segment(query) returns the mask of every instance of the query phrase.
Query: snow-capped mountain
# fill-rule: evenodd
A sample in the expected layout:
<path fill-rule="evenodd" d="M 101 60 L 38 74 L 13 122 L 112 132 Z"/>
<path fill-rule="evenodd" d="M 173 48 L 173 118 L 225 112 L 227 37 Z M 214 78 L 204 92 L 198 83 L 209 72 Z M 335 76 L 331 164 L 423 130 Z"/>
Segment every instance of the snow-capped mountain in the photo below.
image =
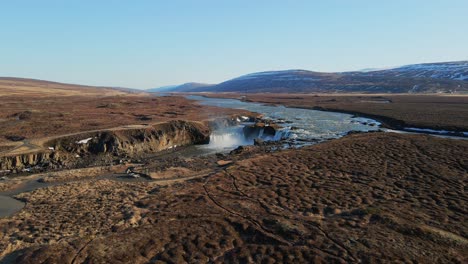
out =
<path fill-rule="evenodd" d="M 260 79 L 266 77 L 271 77 L 272 80 L 282 81 L 289 80 L 287 81 L 296 80 L 301 81 L 306 80 L 315 81 L 320 80 L 320 78 L 310 77 L 310 76 L 312 72 L 304 70 L 286 70 L 282 71 L 273 71 L 261 72 L 253 73 L 245 75 L 232 79 L 231 81 L 242 81 L 247 80 Z"/>
<path fill-rule="evenodd" d="M 409 65 L 393 68 L 383 70 L 367 71 L 370 76 L 390 76 L 401 77 L 424 78 L 449 79 L 454 80 L 459 80 L 464 81 L 468 80 L 468 61 L 460 61 L 456 62 L 430 63 Z"/>
<path fill-rule="evenodd" d="M 455 62 L 418 64 L 387 69 L 363 71 L 328 73 L 317 72 L 302 70 L 269 71 L 247 74 L 218 84 L 209 86 L 203 85 L 183 87 L 177 87 L 172 91 L 187 92 L 232 92 L 255 93 L 273 92 L 282 93 L 346 93 L 351 92 L 360 93 L 441 93 L 468 92 L 468 61 Z"/>

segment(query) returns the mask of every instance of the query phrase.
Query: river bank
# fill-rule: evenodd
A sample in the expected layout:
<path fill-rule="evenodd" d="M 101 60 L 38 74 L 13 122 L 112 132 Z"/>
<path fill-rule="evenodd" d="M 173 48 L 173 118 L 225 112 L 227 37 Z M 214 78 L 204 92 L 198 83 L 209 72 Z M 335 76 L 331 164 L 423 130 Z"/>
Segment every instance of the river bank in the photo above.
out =
<path fill-rule="evenodd" d="M 468 125 L 466 121 L 466 116 L 468 116 L 468 96 L 460 95 L 456 96 L 427 94 L 416 95 L 406 94 L 395 95 L 385 94 L 274 94 L 244 94 L 224 93 L 220 94 L 208 93 L 204 93 L 203 96 L 214 98 L 226 98 L 241 99 L 247 101 L 275 105 L 282 105 L 290 107 L 345 113 L 377 120 L 381 122 L 383 126 L 391 129 L 402 130 L 409 128 L 429 129 L 439 131 L 444 130 L 452 132 L 452 135 L 467 136 L 462 132 L 468 132 Z"/>

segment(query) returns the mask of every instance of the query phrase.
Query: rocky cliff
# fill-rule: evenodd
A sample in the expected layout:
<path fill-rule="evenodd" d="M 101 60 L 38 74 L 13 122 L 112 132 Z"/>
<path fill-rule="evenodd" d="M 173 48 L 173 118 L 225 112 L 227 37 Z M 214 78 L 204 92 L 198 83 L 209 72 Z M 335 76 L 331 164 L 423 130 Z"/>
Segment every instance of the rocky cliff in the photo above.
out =
<path fill-rule="evenodd" d="M 130 157 L 134 156 L 138 154 L 155 152 L 180 146 L 196 144 L 204 144 L 209 143 L 209 139 L 210 131 L 209 127 L 201 123 L 177 120 L 159 124 L 143 127 L 134 128 L 130 127 L 117 130 L 104 130 L 96 132 L 81 133 L 77 135 L 62 137 L 46 142 L 44 150 L 34 153 L 0 157 L 0 170 L 13 170 L 18 171 L 35 167 L 49 167 L 54 168 L 62 166 L 70 166 L 82 162 L 82 157 L 86 156 L 90 157 L 103 154 L 110 154 L 117 157 L 121 156 Z"/>

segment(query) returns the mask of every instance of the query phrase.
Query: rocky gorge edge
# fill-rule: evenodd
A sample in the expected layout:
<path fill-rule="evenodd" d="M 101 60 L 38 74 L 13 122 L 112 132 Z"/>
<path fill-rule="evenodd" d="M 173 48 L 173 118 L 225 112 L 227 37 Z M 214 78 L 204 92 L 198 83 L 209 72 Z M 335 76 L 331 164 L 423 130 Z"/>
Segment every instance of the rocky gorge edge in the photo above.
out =
<path fill-rule="evenodd" d="M 20 154 L 0 157 L 0 171 L 16 173 L 18 172 L 45 169 L 57 169 L 64 168 L 83 167 L 92 158 L 102 154 L 112 156 L 118 159 L 120 157 L 131 157 L 141 153 L 161 151 L 179 146 L 198 144 L 205 144 L 209 142 L 211 129 L 207 124 L 199 122 L 192 122 L 180 120 L 151 125 L 143 128 L 112 130 L 104 130 L 96 132 L 85 132 L 78 135 L 66 136 L 54 139 L 49 141 L 44 144 L 44 149 L 33 153 Z"/>

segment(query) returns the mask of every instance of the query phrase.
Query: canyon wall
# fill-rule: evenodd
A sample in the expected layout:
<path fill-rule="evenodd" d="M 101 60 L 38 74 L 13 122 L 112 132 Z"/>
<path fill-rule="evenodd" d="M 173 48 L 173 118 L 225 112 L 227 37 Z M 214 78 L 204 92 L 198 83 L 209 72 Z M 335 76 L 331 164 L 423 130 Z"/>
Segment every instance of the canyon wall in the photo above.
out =
<path fill-rule="evenodd" d="M 62 166 L 71 166 L 81 161 L 84 156 L 90 157 L 103 154 L 110 154 L 117 157 L 131 157 L 138 154 L 155 152 L 181 146 L 196 144 L 205 144 L 209 143 L 210 130 L 208 126 L 198 122 L 192 122 L 178 120 L 165 123 L 158 124 L 140 128 L 127 128 L 112 130 L 105 130 L 94 132 L 81 133 L 77 135 L 61 137 L 45 143 L 44 150 L 34 153 L 22 154 L 0 157 L 0 170 L 14 170 L 19 171 L 36 166 L 49 167 L 54 168 Z"/>

